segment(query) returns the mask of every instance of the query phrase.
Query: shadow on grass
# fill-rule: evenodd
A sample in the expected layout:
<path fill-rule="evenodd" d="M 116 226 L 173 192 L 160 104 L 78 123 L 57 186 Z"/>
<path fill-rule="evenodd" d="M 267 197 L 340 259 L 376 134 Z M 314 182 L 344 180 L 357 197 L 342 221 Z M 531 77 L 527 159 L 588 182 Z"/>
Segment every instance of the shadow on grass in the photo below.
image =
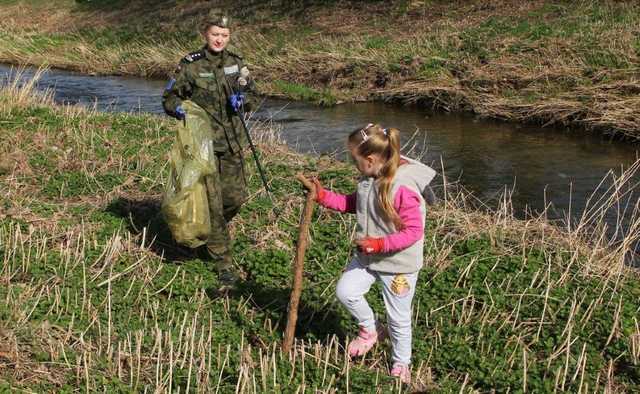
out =
<path fill-rule="evenodd" d="M 145 246 L 153 240 L 149 249 L 155 254 L 164 258 L 170 262 L 181 262 L 193 259 L 196 255 L 193 250 L 175 243 L 160 211 L 160 201 L 156 199 L 148 199 L 135 200 L 121 197 L 112 201 L 104 210 L 108 213 L 125 220 L 128 229 L 131 233 L 140 235 L 145 231 Z M 317 300 L 312 300 L 313 284 L 306 281 L 299 307 L 296 334 L 297 338 L 321 340 L 335 334 L 342 339 L 346 334 L 345 327 L 351 322 L 350 318 L 344 314 L 340 314 L 334 302 L 324 306 Z M 255 307 L 263 311 L 272 318 L 275 324 L 274 331 L 284 333 L 287 321 L 287 312 L 291 289 L 266 284 L 248 271 L 246 279 L 240 282 L 234 296 L 252 300 Z M 206 292 L 211 299 L 219 297 L 213 288 Z M 236 320 L 242 320 L 241 316 L 232 316 Z M 255 333 L 254 337 L 259 338 L 259 334 Z"/>
<path fill-rule="evenodd" d="M 333 292 L 321 297 L 317 292 L 319 286 L 305 279 L 298 308 L 298 314 L 295 334 L 296 338 L 315 341 L 322 341 L 334 334 L 343 339 L 354 327 L 352 319 L 339 303 L 334 298 Z M 284 283 L 266 281 L 262 278 L 257 277 L 251 272 L 247 272 L 246 279 L 239 284 L 235 295 L 244 299 L 250 299 L 254 307 L 262 311 L 271 318 L 274 332 L 284 334 L 287 323 L 290 298 L 292 290 L 292 280 Z M 325 297 L 333 298 L 328 301 Z"/>
<path fill-rule="evenodd" d="M 173 262 L 177 262 L 192 259 L 196 255 L 192 249 L 180 245 L 175 242 L 160 211 L 160 201 L 157 199 L 149 199 L 135 200 L 124 198 L 117 198 L 109 204 L 105 210 L 109 213 L 125 220 L 129 231 L 134 234 L 140 235 L 145 231 L 145 245 L 151 244 L 148 248 L 155 254 Z"/>

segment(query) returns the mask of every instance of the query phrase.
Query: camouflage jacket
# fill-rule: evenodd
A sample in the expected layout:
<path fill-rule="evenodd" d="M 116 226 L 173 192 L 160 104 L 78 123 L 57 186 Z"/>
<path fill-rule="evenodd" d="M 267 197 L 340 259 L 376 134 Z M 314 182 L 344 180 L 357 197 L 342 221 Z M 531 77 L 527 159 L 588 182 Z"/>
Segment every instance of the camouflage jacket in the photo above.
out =
<path fill-rule="evenodd" d="M 238 78 L 244 65 L 241 57 L 227 50 L 220 53 L 215 53 L 204 48 L 186 56 L 180 61 L 175 78 L 170 81 L 164 92 L 162 102 L 166 113 L 172 116 L 176 115 L 176 108 L 185 100 L 191 100 L 204 109 L 209 115 L 212 123 L 214 150 L 220 152 L 237 152 L 246 147 L 248 143 L 246 135 L 238 115 L 234 112 L 229 103 L 229 98 L 238 88 Z M 246 97 L 244 108 L 248 111 L 248 102 Z"/>

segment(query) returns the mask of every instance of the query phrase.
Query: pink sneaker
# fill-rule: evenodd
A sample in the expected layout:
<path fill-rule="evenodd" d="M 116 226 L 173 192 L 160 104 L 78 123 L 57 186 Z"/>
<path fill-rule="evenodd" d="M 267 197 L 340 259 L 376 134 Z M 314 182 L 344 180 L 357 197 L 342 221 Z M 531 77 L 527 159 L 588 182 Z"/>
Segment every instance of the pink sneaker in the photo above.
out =
<path fill-rule="evenodd" d="M 386 336 L 386 329 L 380 324 L 376 324 L 376 331 L 369 331 L 362 327 L 361 326 L 357 337 L 349 343 L 348 348 L 348 353 L 350 357 L 357 357 L 362 356 L 368 352 L 379 340 L 383 340 Z"/>
<path fill-rule="evenodd" d="M 411 383 L 411 372 L 409 366 L 401 363 L 394 363 L 390 373 L 391 376 L 396 377 L 400 379 L 402 383 L 409 384 Z"/>

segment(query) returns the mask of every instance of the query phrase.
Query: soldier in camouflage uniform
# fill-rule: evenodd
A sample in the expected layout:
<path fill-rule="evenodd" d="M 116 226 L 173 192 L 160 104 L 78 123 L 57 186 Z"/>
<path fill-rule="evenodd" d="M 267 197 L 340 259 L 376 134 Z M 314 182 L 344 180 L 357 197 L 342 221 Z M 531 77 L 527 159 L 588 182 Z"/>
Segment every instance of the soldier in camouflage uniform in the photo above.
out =
<path fill-rule="evenodd" d="M 206 251 L 216 265 L 221 286 L 220 291 L 226 291 L 234 287 L 239 277 L 231 262 L 230 237 L 227 225 L 238 212 L 247 197 L 246 182 L 244 170 L 243 151 L 248 145 L 248 141 L 237 113 L 230 103 L 230 98 L 240 85 L 238 81 L 248 74 L 241 57 L 226 48 L 229 40 L 230 30 L 228 17 L 215 17 L 204 23 L 202 33 L 206 43 L 203 48 L 187 55 L 180 61 L 175 78 L 170 80 L 163 95 L 163 106 L 167 114 L 182 120 L 186 114 L 181 106 L 182 100 L 191 100 L 205 110 L 208 114 L 214 131 L 213 140 L 215 155 L 213 166 L 217 170 L 212 175 L 205 177 L 209 203 L 212 231 L 206 245 Z M 243 105 L 246 111 L 249 104 L 245 101 Z"/>

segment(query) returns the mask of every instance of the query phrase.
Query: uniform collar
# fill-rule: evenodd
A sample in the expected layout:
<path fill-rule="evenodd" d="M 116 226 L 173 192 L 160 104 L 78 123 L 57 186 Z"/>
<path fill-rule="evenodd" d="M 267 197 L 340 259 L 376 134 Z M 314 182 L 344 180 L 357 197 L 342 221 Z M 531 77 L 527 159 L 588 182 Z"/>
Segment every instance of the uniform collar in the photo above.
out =
<path fill-rule="evenodd" d="M 203 48 L 206 58 L 210 61 L 217 62 L 215 61 L 221 62 L 225 56 L 226 49 L 221 52 L 217 53 L 212 51 L 207 48 L 206 44 Z"/>

